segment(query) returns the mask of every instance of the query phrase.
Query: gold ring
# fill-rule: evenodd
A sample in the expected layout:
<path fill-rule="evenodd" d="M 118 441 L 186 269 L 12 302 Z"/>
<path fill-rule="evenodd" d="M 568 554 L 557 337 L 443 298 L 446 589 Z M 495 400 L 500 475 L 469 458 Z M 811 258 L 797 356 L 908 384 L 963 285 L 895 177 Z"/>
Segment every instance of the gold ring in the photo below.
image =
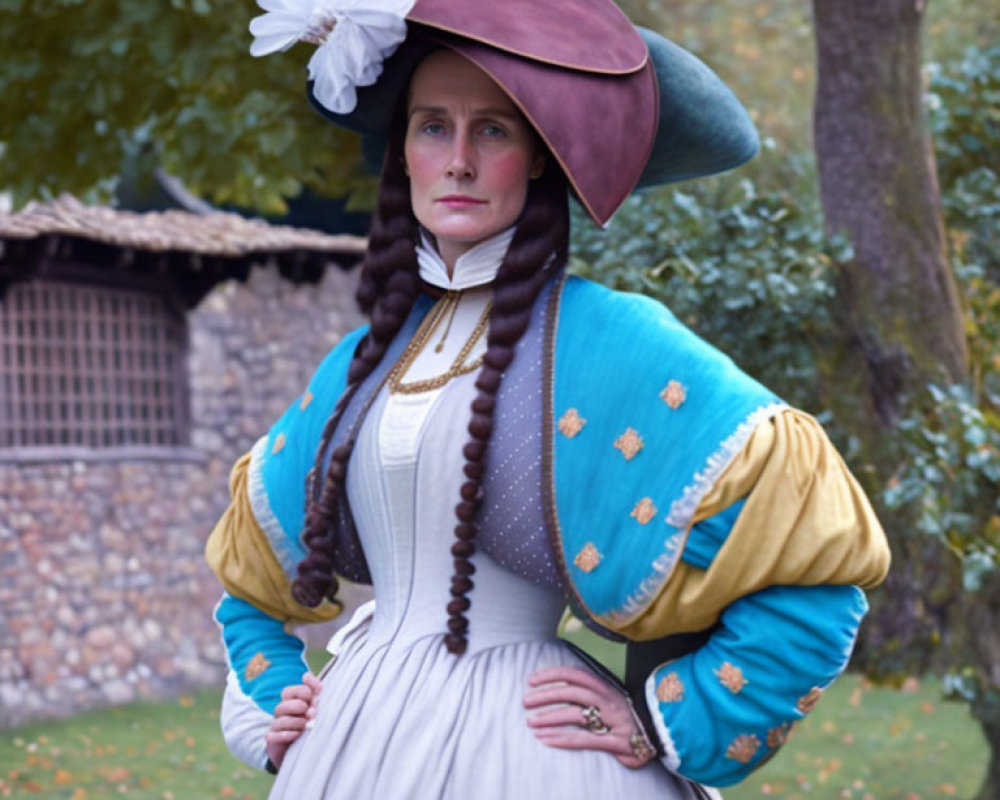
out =
<path fill-rule="evenodd" d="M 582 713 L 584 721 L 584 727 L 591 732 L 600 735 L 604 735 L 610 732 L 610 728 L 602 719 L 599 709 L 595 706 L 591 705 L 582 709 Z"/>
<path fill-rule="evenodd" d="M 631 750 L 634 757 L 639 760 L 644 761 L 650 759 L 656 754 L 646 734 L 640 730 L 632 734 L 629 741 Z"/>

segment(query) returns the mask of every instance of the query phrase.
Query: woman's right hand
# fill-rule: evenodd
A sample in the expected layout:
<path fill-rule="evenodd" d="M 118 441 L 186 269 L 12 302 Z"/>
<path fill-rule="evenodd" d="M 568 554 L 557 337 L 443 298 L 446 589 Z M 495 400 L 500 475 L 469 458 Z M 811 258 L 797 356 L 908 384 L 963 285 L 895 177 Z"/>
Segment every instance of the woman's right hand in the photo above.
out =
<path fill-rule="evenodd" d="M 304 674 L 302 684 L 288 686 L 282 691 L 281 700 L 275 709 L 273 720 L 266 735 L 267 755 L 275 769 L 279 769 L 290 745 L 296 741 L 316 714 L 318 696 L 322 687 L 320 680 L 310 672 Z"/>

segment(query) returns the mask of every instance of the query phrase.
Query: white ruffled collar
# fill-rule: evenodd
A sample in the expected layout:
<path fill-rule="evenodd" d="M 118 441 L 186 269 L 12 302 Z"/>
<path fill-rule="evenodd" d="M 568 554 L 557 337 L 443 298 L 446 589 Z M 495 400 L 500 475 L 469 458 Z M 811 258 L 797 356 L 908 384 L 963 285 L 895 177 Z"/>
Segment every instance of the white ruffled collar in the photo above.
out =
<path fill-rule="evenodd" d="M 421 230 L 421 242 L 416 247 L 420 278 L 427 283 L 443 289 L 457 291 L 487 284 L 493 281 L 500 267 L 515 232 L 515 225 L 496 235 L 479 243 L 464 253 L 456 260 L 452 277 L 449 278 L 446 264 L 438 253 L 432 241 L 425 232 Z"/>

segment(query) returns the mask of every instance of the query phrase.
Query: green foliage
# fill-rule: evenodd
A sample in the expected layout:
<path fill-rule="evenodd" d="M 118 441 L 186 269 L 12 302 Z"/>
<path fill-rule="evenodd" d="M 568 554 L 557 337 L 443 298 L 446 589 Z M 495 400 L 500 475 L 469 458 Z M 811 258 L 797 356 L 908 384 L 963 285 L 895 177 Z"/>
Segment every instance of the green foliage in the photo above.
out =
<path fill-rule="evenodd" d="M 945 212 L 955 254 L 961 264 L 978 266 L 991 281 L 1000 285 L 1000 45 L 984 49 L 968 48 L 955 64 L 933 64 L 928 67 L 929 87 L 926 97 L 929 121 L 934 137 Z"/>
<path fill-rule="evenodd" d="M 826 240 L 818 210 L 807 192 L 763 191 L 752 180 L 728 177 L 649 192 L 629 199 L 604 232 L 580 218 L 574 228 L 573 267 L 578 273 L 596 278 L 618 289 L 642 292 L 665 302 L 683 322 L 735 359 L 740 366 L 796 404 L 816 410 L 818 405 L 816 352 L 831 332 L 832 266 L 850 254 L 843 245 Z"/>
<path fill-rule="evenodd" d="M 917 532 L 941 542 L 961 560 L 965 589 L 974 593 L 982 586 L 984 576 L 1000 563 L 1000 46 L 983 49 L 969 48 L 955 63 L 930 65 L 927 97 L 928 119 L 934 135 L 945 216 L 953 259 L 966 301 L 966 320 L 973 378 L 972 386 L 929 387 L 926 394 L 911 398 L 910 410 L 898 429 L 899 467 L 883 495 L 890 508 L 911 510 Z"/>
<path fill-rule="evenodd" d="M 928 536 L 941 542 L 962 561 L 965 591 L 976 592 L 981 586 L 984 574 L 995 567 L 1000 553 L 1000 425 L 981 410 L 965 387 L 955 386 L 945 389 L 929 386 L 926 406 L 915 410 L 899 424 L 896 440 L 901 454 L 899 470 L 889 481 L 883 497 L 888 506 L 897 509 L 910 505 L 916 510 L 914 534 Z"/>
<path fill-rule="evenodd" d="M 304 100 L 304 68 L 310 49 L 303 47 L 264 59 L 250 58 L 248 22 L 255 12 L 253 4 L 231 0 L 4 0 L 0 5 L 0 98 L 0 185 L 13 191 L 15 204 L 65 191 L 106 197 L 125 153 L 144 146 L 154 148 L 163 167 L 182 178 L 193 191 L 215 199 L 277 212 L 305 184 L 325 194 L 345 194 L 354 188 L 360 165 L 356 138 L 324 122 Z"/>

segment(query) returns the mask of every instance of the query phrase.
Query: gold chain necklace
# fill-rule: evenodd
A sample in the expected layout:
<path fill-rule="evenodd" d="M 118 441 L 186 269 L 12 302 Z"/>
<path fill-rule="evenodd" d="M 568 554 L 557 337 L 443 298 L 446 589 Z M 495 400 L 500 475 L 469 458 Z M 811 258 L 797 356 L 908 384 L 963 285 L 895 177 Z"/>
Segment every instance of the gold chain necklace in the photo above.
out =
<path fill-rule="evenodd" d="M 462 294 L 450 292 L 445 295 L 440 307 L 432 317 L 429 313 L 388 375 L 387 386 L 390 393 L 415 394 L 439 388 L 454 378 L 471 372 L 479 368 L 483 362 L 482 356 L 469 363 L 465 362 L 472 350 L 485 333 L 493 303 L 492 298 L 488 301 L 473 331 L 453 361 L 448 370 L 441 374 L 430 378 L 404 383 L 402 379 L 437 328 L 444 317 L 449 315 L 453 318 Z"/>

